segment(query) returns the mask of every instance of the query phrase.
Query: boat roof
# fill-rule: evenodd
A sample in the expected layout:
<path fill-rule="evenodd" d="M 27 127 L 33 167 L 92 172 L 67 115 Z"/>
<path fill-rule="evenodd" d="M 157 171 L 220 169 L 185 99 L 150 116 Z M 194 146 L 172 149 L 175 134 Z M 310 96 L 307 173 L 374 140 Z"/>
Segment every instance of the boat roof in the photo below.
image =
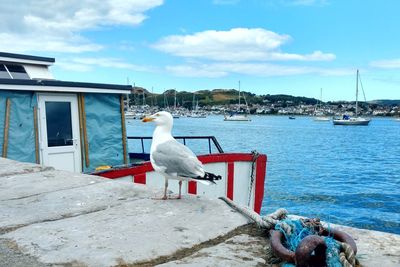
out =
<path fill-rule="evenodd" d="M 11 53 L 5 52 L 0 52 L 0 61 L 18 63 L 34 64 L 41 65 L 51 65 L 55 62 L 55 58 L 28 55 Z"/>
<path fill-rule="evenodd" d="M 99 93 L 110 93 L 125 94 L 129 94 L 133 86 L 127 85 L 106 84 L 98 83 L 76 82 L 56 80 L 24 79 L 0 79 L 0 90 L 32 91 L 55 92 L 76 92 Z"/>

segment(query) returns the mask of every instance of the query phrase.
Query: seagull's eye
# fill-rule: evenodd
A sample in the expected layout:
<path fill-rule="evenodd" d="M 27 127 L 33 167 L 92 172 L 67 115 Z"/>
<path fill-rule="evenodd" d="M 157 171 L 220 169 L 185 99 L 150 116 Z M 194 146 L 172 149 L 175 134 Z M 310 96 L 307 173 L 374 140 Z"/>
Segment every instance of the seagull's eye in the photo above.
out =
<path fill-rule="evenodd" d="M 160 114 L 156 114 L 156 116 L 160 116 Z"/>

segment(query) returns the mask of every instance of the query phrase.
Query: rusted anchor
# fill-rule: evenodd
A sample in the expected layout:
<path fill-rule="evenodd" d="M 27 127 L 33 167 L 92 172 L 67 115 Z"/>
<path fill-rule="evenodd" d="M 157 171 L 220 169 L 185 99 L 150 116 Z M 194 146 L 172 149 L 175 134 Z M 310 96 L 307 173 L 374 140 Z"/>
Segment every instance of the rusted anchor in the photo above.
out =
<path fill-rule="evenodd" d="M 311 235 L 304 238 L 298 246 L 295 252 L 289 250 L 283 246 L 282 242 L 284 238 L 283 234 L 277 230 L 270 230 L 271 245 L 273 251 L 276 256 L 288 262 L 293 263 L 300 267 L 311 266 L 326 266 L 326 258 L 325 253 L 327 247 L 323 238 L 323 237 L 316 235 Z M 357 252 L 357 248 L 355 243 L 351 236 L 344 232 L 340 231 L 336 229 L 330 229 L 330 231 L 323 229 L 322 233 L 321 231 L 322 236 L 326 236 L 331 235 L 334 239 L 348 244 L 353 250 L 355 255 Z"/>

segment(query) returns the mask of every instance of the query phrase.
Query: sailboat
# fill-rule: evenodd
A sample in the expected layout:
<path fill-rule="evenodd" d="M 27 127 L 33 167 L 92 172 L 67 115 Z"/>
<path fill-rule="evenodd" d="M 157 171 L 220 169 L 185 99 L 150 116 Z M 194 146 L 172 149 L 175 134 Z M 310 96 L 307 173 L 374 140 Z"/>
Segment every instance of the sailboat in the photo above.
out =
<path fill-rule="evenodd" d="M 355 117 L 353 118 L 347 115 L 343 115 L 343 116 L 344 117 L 340 118 L 333 119 L 333 124 L 336 125 L 355 125 L 353 126 L 359 125 L 363 125 L 365 126 L 369 124 L 370 120 L 371 119 L 367 118 L 358 117 L 358 93 L 359 75 L 359 71 L 357 68 L 356 85 L 356 106 Z"/>
<path fill-rule="evenodd" d="M 224 121 L 251 121 L 251 119 L 248 115 L 247 117 L 247 113 L 243 115 L 244 114 L 240 114 L 234 113 L 227 116 L 228 115 L 224 115 Z M 240 110 L 241 105 L 240 102 L 240 80 L 239 82 L 239 112 Z M 246 105 L 247 107 L 247 102 Z"/>
<path fill-rule="evenodd" d="M 329 117 L 325 116 L 324 115 L 322 111 L 317 109 L 321 109 L 322 97 L 322 87 L 320 90 L 320 99 L 318 101 L 316 108 L 314 112 L 314 121 L 321 121 L 319 122 L 325 121 L 329 121 L 330 119 Z"/>
<path fill-rule="evenodd" d="M 192 112 L 190 116 L 190 117 L 195 118 L 206 118 L 206 114 L 198 111 L 198 99 L 196 103 L 195 94 L 196 93 L 193 93 L 192 110 Z"/>
<path fill-rule="evenodd" d="M 181 117 L 181 116 L 177 111 L 177 92 L 175 88 L 174 92 L 175 90 L 174 99 L 174 107 L 172 115 L 174 119 L 177 119 Z"/>

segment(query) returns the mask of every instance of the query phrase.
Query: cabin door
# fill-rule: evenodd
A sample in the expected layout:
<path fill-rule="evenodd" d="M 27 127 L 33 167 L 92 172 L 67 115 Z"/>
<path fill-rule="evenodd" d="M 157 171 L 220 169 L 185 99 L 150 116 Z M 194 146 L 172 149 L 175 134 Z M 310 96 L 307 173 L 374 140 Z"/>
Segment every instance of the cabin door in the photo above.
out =
<path fill-rule="evenodd" d="M 40 147 L 41 163 L 47 166 L 51 166 L 57 169 L 65 170 L 75 172 L 82 172 L 81 162 L 79 125 L 78 104 L 76 95 L 51 94 L 40 94 L 38 98 L 39 116 L 39 129 Z"/>

